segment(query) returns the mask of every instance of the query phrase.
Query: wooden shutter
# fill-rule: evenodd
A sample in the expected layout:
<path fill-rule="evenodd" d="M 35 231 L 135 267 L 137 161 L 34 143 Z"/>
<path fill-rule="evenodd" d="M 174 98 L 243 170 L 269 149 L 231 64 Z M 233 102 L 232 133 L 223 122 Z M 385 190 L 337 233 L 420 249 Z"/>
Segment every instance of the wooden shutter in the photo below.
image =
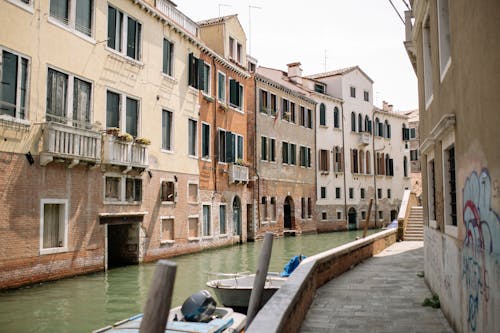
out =
<path fill-rule="evenodd" d="M 198 83 L 197 88 L 203 90 L 204 90 L 205 84 L 205 77 L 204 73 L 205 69 L 205 64 L 203 60 L 199 59 L 197 59 L 197 67 L 198 79 Z"/>
<path fill-rule="evenodd" d="M 225 133 L 226 143 L 225 141 L 226 155 L 226 162 L 230 163 L 235 161 L 234 150 L 235 143 L 235 139 L 234 134 L 228 131 Z"/>

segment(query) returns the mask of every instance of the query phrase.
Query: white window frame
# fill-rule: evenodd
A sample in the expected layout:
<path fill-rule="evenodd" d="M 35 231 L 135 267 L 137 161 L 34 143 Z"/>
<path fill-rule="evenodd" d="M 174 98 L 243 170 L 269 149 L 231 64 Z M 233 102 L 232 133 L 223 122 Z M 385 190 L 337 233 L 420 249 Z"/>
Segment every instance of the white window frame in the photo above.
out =
<path fill-rule="evenodd" d="M 457 172 L 456 153 L 456 147 L 455 132 L 451 131 L 443 137 L 441 146 L 442 166 L 442 180 L 443 186 L 442 190 L 444 202 L 443 205 L 444 206 L 443 213 L 444 219 L 445 233 L 455 238 L 458 238 L 458 219 L 459 221 L 458 210 L 457 213 L 457 225 L 453 227 L 450 215 L 451 215 L 450 206 L 450 199 L 448 194 L 449 180 L 448 170 L 447 151 L 451 146 L 455 146 L 455 167 Z M 459 194 L 456 188 L 456 195 L 458 200 Z M 456 187 L 458 184 L 457 179 L 455 179 Z M 458 207 L 458 201 L 457 203 L 457 209 Z"/>
<path fill-rule="evenodd" d="M 432 66 L 432 59 L 431 38 L 431 34 L 430 17 L 428 11 L 430 10 L 427 8 L 426 14 L 422 22 L 422 34 L 423 56 L 423 65 L 424 87 L 424 95 L 425 109 L 427 110 L 432 102 L 433 98 L 433 89 Z"/>
<path fill-rule="evenodd" d="M 106 173 L 102 176 L 103 178 L 103 204 L 108 205 L 140 205 L 144 200 L 144 182 L 142 177 L 134 177 L 120 174 L 116 173 Z M 127 201 L 126 194 L 126 179 L 141 179 L 142 183 L 141 190 L 141 201 Z M 117 201 L 109 200 L 106 197 L 106 177 L 115 178 L 119 178 L 119 197 Z"/>
<path fill-rule="evenodd" d="M 220 203 L 219 206 L 219 214 L 218 218 L 219 222 L 219 236 L 227 236 L 228 231 L 227 216 L 228 211 L 227 206 L 228 205 L 224 203 Z M 225 212 L 224 221 L 225 231 L 226 232 L 222 233 L 220 228 L 221 224 L 221 218 L 220 211 L 220 207 L 224 207 Z"/>
<path fill-rule="evenodd" d="M 95 16 L 96 0 L 92 1 L 91 15 L 90 30 L 90 34 L 88 35 L 76 29 L 76 2 L 79 0 L 68 0 L 69 13 L 68 14 L 68 22 L 64 22 L 58 18 L 50 15 L 50 0 L 48 2 L 48 22 L 49 22 L 77 35 L 77 36 L 90 42 L 96 45 L 96 41 L 94 40 L 95 28 Z M 30 11 L 28 6 L 27 11 L 34 12 L 32 6 Z M 33 4 L 33 0 L 29 1 Z"/>
<path fill-rule="evenodd" d="M 125 93 L 111 88 L 106 88 L 106 99 L 107 99 L 107 93 L 110 92 L 119 95 L 119 128 L 122 132 L 126 132 L 126 99 L 128 98 L 136 100 L 138 104 L 137 130 L 137 137 L 141 137 L 141 126 L 142 122 L 141 120 L 142 112 L 141 108 L 142 104 L 141 98 L 131 95 Z M 106 100 L 105 109 L 105 118 L 107 118 L 107 100 Z M 107 129 L 107 119 L 105 121 L 105 126 Z"/>
<path fill-rule="evenodd" d="M 161 111 L 162 111 L 161 116 L 162 125 L 161 134 L 162 135 L 161 139 L 160 148 L 162 152 L 169 153 L 173 153 L 175 152 L 174 147 L 175 147 L 174 142 L 175 135 L 174 116 L 174 112 L 167 108 L 162 108 Z M 171 114 L 170 135 L 170 149 L 167 149 L 163 148 L 163 112 L 168 112 Z"/>
<path fill-rule="evenodd" d="M 187 155 L 192 158 L 197 158 L 198 154 L 198 120 L 193 118 L 188 118 L 188 126 L 187 130 L 188 138 L 187 144 L 188 148 Z M 196 131 L 195 136 L 193 139 L 194 144 L 195 148 L 194 154 L 191 154 L 190 151 L 190 142 L 189 131 L 190 121 L 194 121 L 196 126 L 195 127 Z"/>
<path fill-rule="evenodd" d="M 201 213 L 202 219 L 201 230 L 202 234 L 201 232 L 202 239 L 209 239 L 213 238 L 213 233 L 214 235 L 213 229 L 213 225 L 212 220 L 213 222 L 212 213 L 212 207 L 211 203 L 205 203 L 207 202 L 203 203 L 202 202 L 201 208 L 202 212 Z M 204 208 L 205 206 L 209 207 L 209 217 L 208 215 L 209 220 L 208 222 L 210 226 L 210 231 L 206 236 L 205 233 L 205 212 Z"/>
<path fill-rule="evenodd" d="M 198 204 L 199 202 L 200 197 L 199 188 L 199 183 L 196 181 L 188 181 L 187 183 L 187 187 L 186 202 L 190 204 Z M 195 201 L 191 201 L 190 197 L 189 188 L 190 185 L 195 185 L 197 186 L 196 193 L 196 199 Z"/>
<path fill-rule="evenodd" d="M 20 0 L 7 0 L 7 1 L 28 12 L 32 14 L 34 13 L 34 9 L 33 6 L 34 0 L 29 0 L 29 3 L 27 4 Z"/>
<path fill-rule="evenodd" d="M 201 151 L 200 156 L 201 154 L 201 159 L 205 161 L 211 161 L 211 145 L 212 141 L 211 124 L 203 121 L 201 123 Z M 203 142 L 204 144 L 203 130 L 204 126 L 208 126 L 208 130 L 209 136 L 207 144 L 208 146 L 208 157 L 203 156 Z"/>
<path fill-rule="evenodd" d="M 106 37 L 108 33 L 107 19 L 108 21 L 109 12 L 108 10 L 110 6 L 114 8 L 117 12 L 121 12 L 123 14 L 123 18 L 121 30 L 121 44 L 118 49 L 114 49 L 105 44 L 105 48 L 109 51 L 119 55 L 135 63 L 142 65 L 142 59 L 144 32 L 144 23 L 120 9 L 115 5 L 108 2 L 106 8 Z M 134 20 L 141 25 L 141 32 L 140 39 L 137 46 L 139 49 L 138 59 L 132 58 L 127 55 L 128 29 L 128 19 L 129 17 Z"/>
<path fill-rule="evenodd" d="M 220 71 L 217 71 L 217 100 L 225 105 L 227 104 L 227 81 L 227 77 L 225 73 Z M 224 78 L 223 93 L 224 97 L 221 99 L 219 95 L 219 90 L 220 86 L 219 77 L 221 74 Z"/>
<path fill-rule="evenodd" d="M 209 63 L 205 62 L 204 63 L 204 72 L 205 74 L 206 67 L 208 67 L 208 71 L 207 80 L 203 80 L 205 85 L 206 85 L 207 89 L 205 92 L 204 87 L 200 87 L 198 88 L 203 95 L 206 96 L 211 99 L 212 85 L 211 72 L 212 74 L 212 67 Z"/>
<path fill-rule="evenodd" d="M 161 204 L 164 205 L 171 205 L 175 204 L 178 200 L 178 184 L 172 176 L 172 178 L 168 177 L 170 178 L 160 178 L 160 196 Z M 173 200 L 169 201 L 161 200 L 162 199 L 162 195 L 161 190 L 162 192 L 162 186 L 163 182 L 169 182 L 174 184 L 173 193 Z"/>
<path fill-rule="evenodd" d="M 202 238 L 200 238 L 200 234 L 201 230 L 200 229 L 200 225 L 199 214 L 196 214 L 192 215 L 188 215 L 187 222 L 187 226 L 186 231 L 187 229 L 187 235 L 188 241 L 198 241 Z M 196 219 L 197 221 L 197 233 L 196 231 L 197 237 L 191 237 L 189 236 L 190 230 L 190 220 L 192 219 Z"/>
<path fill-rule="evenodd" d="M 336 216 L 335 216 L 337 221 L 339 221 L 343 219 L 342 214 L 342 210 L 338 210 L 337 208 L 336 212 Z M 340 213 L 340 218 L 339 216 Z"/>
<path fill-rule="evenodd" d="M 174 244 L 175 242 L 175 216 L 160 216 L 160 243 L 161 245 L 168 244 Z M 173 233 L 173 237 L 172 239 L 164 240 L 163 237 L 163 224 L 165 220 L 172 220 Z"/>
<path fill-rule="evenodd" d="M 268 145 L 267 149 L 268 157 L 267 161 L 271 163 L 277 163 L 276 160 L 276 145 L 277 139 L 274 137 L 268 137 L 267 140 L 267 145 Z M 274 146 L 274 154 L 273 159 L 271 159 L 271 146 Z M 273 140 L 274 144 L 274 145 L 271 144 L 271 140 Z"/>
<path fill-rule="evenodd" d="M 67 111 L 65 125 L 72 126 L 75 121 L 73 120 L 73 116 L 74 108 L 73 110 L 75 80 L 77 79 L 85 82 L 90 83 L 91 87 L 89 104 L 90 108 L 90 114 L 89 125 L 93 123 L 93 103 L 94 85 L 95 87 L 94 81 L 89 79 L 78 76 L 54 66 L 49 65 L 46 72 L 47 74 L 46 85 L 47 87 L 48 75 L 49 69 L 59 72 L 63 74 L 67 75 L 68 79 L 67 83 L 66 100 L 66 109 Z M 47 116 L 47 108 L 45 108 L 45 116 Z M 123 101 L 120 101 L 121 106 Z M 48 94 L 48 91 L 45 93 Z"/>
<path fill-rule="evenodd" d="M 241 97 L 240 95 L 241 106 L 237 106 L 230 103 L 230 101 L 229 101 L 228 105 L 229 103 L 230 108 L 238 112 L 243 113 L 244 113 L 245 107 L 245 96 L 244 92 L 245 92 L 244 86 L 240 81 L 235 78 L 230 76 L 228 79 L 228 81 L 229 83 L 231 79 L 236 81 L 239 85 L 241 88 Z M 229 96 L 230 94 L 230 86 L 229 88 Z M 278 108 L 278 104 L 276 107 Z"/>
<path fill-rule="evenodd" d="M 39 243 L 39 247 L 40 255 L 52 254 L 66 252 L 68 251 L 68 222 L 69 199 L 50 199 L 46 198 L 40 200 L 40 226 L 39 233 L 40 231 Z M 60 217 L 64 218 L 63 223 L 63 232 L 64 236 L 63 241 L 63 247 L 47 248 L 43 248 L 44 222 L 44 204 L 57 204 L 64 205 L 63 211 Z"/>
<path fill-rule="evenodd" d="M 171 44 L 170 64 L 170 74 L 163 71 L 164 64 L 163 63 L 163 53 L 165 52 L 164 47 L 164 45 L 163 44 L 162 53 L 162 74 L 167 77 L 175 80 L 174 62 L 175 58 L 174 51 L 175 53 L 175 44 L 169 37 L 168 39 L 166 35 L 165 37 L 164 35 L 163 40 L 165 40 Z"/>
<path fill-rule="evenodd" d="M 436 3 L 437 8 L 438 28 L 439 59 L 440 69 L 440 82 L 443 81 L 451 65 L 451 57 L 450 32 L 449 1 L 447 0 L 437 0 Z"/>
<path fill-rule="evenodd" d="M 2 71 L 2 57 L 3 51 L 8 52 L 18 57 L 17 65 L 18 69 L 16 75 L 16 116 L 12 117 L 8 115 L 0 115 L 0 119 L 6 119 L 15 121 L 22 124 L 29 125 L 29 121 L 28 120 L 30 99 L 29 97 L 30 93 L 31 69 L 31 57 L 29 57 L 13 50 L 0 45 L 0 76 Z M 21 83 L 22 69 L 21 71 L 22 58 L 27 59 L 27 66 L 26 70 L 27 72 L 25 100 L 24 118 L 20 118 L 21 104 Z"/>

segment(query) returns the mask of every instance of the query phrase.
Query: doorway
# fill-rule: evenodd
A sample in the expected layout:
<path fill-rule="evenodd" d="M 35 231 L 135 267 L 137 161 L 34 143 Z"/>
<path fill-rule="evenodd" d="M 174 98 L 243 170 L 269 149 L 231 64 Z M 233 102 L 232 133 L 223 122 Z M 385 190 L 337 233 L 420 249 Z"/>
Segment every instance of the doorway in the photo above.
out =
<path fill-rule="evenodd" d="M 357 229 L 357 215 L 356 211 L 354 207 L 351 207 L 348 212 L 348 228 L 349 230 L 353 230 Z"/>
<path fill-rule="evenodd" d="M 233 217 L 234 235 L 238 235 L 241 236 L 241 202 L 238 196 L 235 196 L 232 207 L 233 211 Z"/>
<path fill-rule="evenodd" d="M 293 203 L 293 199 L 289 196 L 288 195 L 285 199 L 283 208 L 284 212 L 284 229 L 294 229 L 294 217 L 293 210 L 294 212 Z"/>
<path fill-rule="evenodd" d="M 398 212 L 395 210 L 391 210 L 390 215 L 391 219 L 390 222 L 391 222 L 397 219 Z"/>
<path fill-rule="evenodd" d="M 107 264 L 108 268 L 112 268 L 117 267 L 135 264 L 139 263 L 139 224 L 137 223 L 127 224 L 107 224 L 108 231 L 107 234 Z"/>

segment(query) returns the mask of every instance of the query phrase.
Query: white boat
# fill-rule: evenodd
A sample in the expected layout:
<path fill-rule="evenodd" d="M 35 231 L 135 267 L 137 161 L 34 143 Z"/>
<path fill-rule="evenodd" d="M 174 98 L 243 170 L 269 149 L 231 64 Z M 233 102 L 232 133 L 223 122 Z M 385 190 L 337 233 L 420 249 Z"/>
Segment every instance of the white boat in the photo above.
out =
<path fill-rule="evenodd" d="M 195 304 L 187 310 L 182 308 L 186 305 L 186 301 L 183 306 L 176 307 L 170 310 L 165 333 L 178 333 L 182 332 L 199 333 L 238 333 L 243 332 L 246 322 L 246 315 L 235 312 L 231 308 L 221 307 L 215 307 L 215 301 L 214 305 L 200 304 Z M 139 333 L 140 325 L 144 314 L 138 314 L 109 326 L 93 331 L 93 333 Z M 195 321 L 192 317 L 189 322 L 182 313 L 192 313 L 197 315 L 202 314 L 206 311 L 207 315 L 203 318 L 196 318 Z"/>

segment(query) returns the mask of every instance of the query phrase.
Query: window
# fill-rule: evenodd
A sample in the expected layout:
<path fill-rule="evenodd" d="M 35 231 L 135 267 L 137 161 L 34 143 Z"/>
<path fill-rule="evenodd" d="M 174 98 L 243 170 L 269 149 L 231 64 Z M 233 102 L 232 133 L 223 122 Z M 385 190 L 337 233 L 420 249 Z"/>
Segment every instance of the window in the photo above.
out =
<path fill-rule="evenodd" d="M 409 136 L 410 140 L 416 139 L 416 128 L 410 128 L 410 130 L 409 128 L 410 132 Z"/>
<path fill-rule="evenodd" d="M 436 192 L 435 175 L 435 170 L 434 161 L 433 159 L 428 162 L 428 194 L 429 220 L 431 220 L 435 221 L 436 219 L 436 205 L 435 196 Z"/>
<path fill-rule="evenodd" d="M 338 128 L 340 127 L 339 124 L 340 124 L 339 119 L 339 109 L 336 107 L 334 107 L 334 128 Z"/>
<path fill-rule="evenodd" d="M 292 102 L 290 104 L 290 117 L 289 121 L 293 123 L 296 123 L 296 113 L 295 104 L 296 103 Z"/>
<path fill-rule="evenodd" d="M 349 199 L 354 199 L 354 188 L 349 188 Z"/>
<path fill-rule="evenodd" d="M 174 218 L 161 218 L 160 223 L 161 221 L 161 232 L 160 237 L 162 242 L 165 242 L 174 241 Z"/>
<path fill-rule="evenodd" d="M 269 161 L 275 162 L 276 160 L 276 140 L 273 138 L 269 138 Z"/>
<path fill-rule="evenodd" d="M 311 198 L 307 198 L 307 215 L 308 219 L 311 219 L 312 217 L 312 200 Z"/>
<path fill-rule="evenodd" d="M 26 119 L 27 113 L 29 67 L 28 69 L 29 60 L 28 59 L 0 48 L 1 53 L 0 70 L 0 115 L 6 115 L 18 119 Z"/>
<path fill-rule="evenodd" d="M 239 159 L 243 159 L 244 154 L 243 150 L 244 150 L 243 138 L 242 136 L 223 129 L 219 129 L 218 151 L 219 153 L 219 162 L 232 163 Z M 261 136 L 261 148 L 264 148 L 264 141 L 267 141 L 267 138 Z M 267 150 L 266 151 L 266 157 L 267 159 Z M 264 157 L 262 154 L 260 158 Z"/>
<path fill-rule="evenodd" d="M 238 110 L 242 110 L 243 108 L 243 86 L 237 81 L 233 79 L 229 79 L 230 87 L 230 105 L 233 107 L 237 108 Z"/>
<path fill-rule="evenodd" d="M 260 95 L 259 93 L 260 99 L 260 112 L 268 114 L 269 112 L 269 107 L 270 103 L 269 98 L 269 94 L 268 92 L 264 90 L 260 90 Z"/>
<path fill-rule="evenodd" d="M 336 199 L 340 199 L 341 197 L 341 189 L 340 187 L 336 187 L 335 190 L 335 197 Z"/>
<path fill-rule="evenodd" d="M 197 154 L 197 125 L 197 121 L 192 119 L 188 119 L 188 155 L 192 156 L 196 156 Z"/>
<path fill-rule="evenodd" d="M 329 150 L 319 150 L 319 170 L 323 172 L 328 172 L 329 170 L 329 160 L 330 162 L 329 155 Z"/>
<path fill-rule="evenodd" d="M 441 81 L 442 81 L 451 62 L 450 41 L 450 34 L 449 11 L 449 0 L 437 0 L 438 27 L 439 49 L 439 55 L 440 67 Z"/>
<path fill-rule="evenodd" d="M 138 136 L 139 103 L 139 101 L 130 97 L 115 92 L 107 91 L 106 127 L 111 128 L 120 128 L 134 137 Z"/>
<path fill-rule="evenodd" d="M 364 101 L 369 102 L 369 93 L 368 91 L 364 91 Z"/>
<path fill-rule="evenodd" d="M 290 148 L 289 155 L 289 164 L 292 165 L 296 165 L 296 144 L 290 143 L 289 144 L 289 150 Z"/>
<path fill-rule="evenodd" d="M 210 236 L 211 234 L 211 209 L 210 205 L 203 205 L 203 236 Z"/>
<path fill-rule="evenodd" d="M 93 0 L 50 0 L 50 16 L 68 27 L 86 35 L 91 37 L 92 31 L 92 24 L 93 4 Z M 21 0 L 28 4 L 28 0 Z"/>
<path fill-rule="evenodd" d="M 322 214 L 322 220 L 327 220 L 327 212 L 323 211 Z"/>
<path fill-rule="evenodd" d="M 314 91 L 320 93 L 325 94 L 325 86 L 321 84 L 315 83 L 314 86 Z"/>
<path fill-rule="evenodd" d="M 410 150 L 410 161 L 417 161 L 418 159 L 418 149 L 414 149 L 416 150 Z"/>
<path fill-rule="evenodd" d="M 341 220 L 342 218 L 342 212 L 341 211 L 337 211 L 336 214 L 337 220 Z"/>
<path fill-rule="evenodd" d="M 111 6 L 108 6 L 108 37 L 107 46 L 135 60 L 140 60 L 140 53 L 141 34 L 142 26 L 139 22 Z"/>
<path fill-rule="evenodd" d="M 370 152 L 368 151 L 367 150 L 365 155 L 366 161 L 366 174 L 371 174 L 371 163 Z"/>
<path fill-rule="evenodd" d="M 342 162 L 343 156 L 343 148 L 338 147 L 340 146 L 335 146 L 334 149 L 334 172 L 343 172 L 343 160 Z"/>
<path fill-rule="evenodd" d="M 220 72 L 218 72 L 218 100 L 224 103 L 226 102 L 226 77 L 224 73 Z"/>
<path fill-rule="evenodd" d="M 64 199 L 41 199 L 41 210 L 40 214 L 41 218 L 40 229 L 40 254 L 47 254 L 66 251 L 68 238 L 68 201 Z"/>
<path fill-rule="evenodd" d="M 387 189 L 387 198 L 389 198 L 390 200 L 391 196 L 391 189 Z"/>
<path fill-rule="evenodd" d="M 369 119 L 367 115 L 365 115 L 365 121 L 364 119 L 365 125 L 365 132 L 371 133 L 372 131 L 372 123 L 370 119 Z"/>
<path fill-rule="evenodd" d="M 226 205 L 220 205 L 219 208 L 219 230 L 220 234 L 226 234 Z"/>
<path fill-rule="evenodd" d="M 326 187 L 322 186 L 321 188 L 320 186 L 320 197 L 321 199 L 325 199 L 326 197 Z"/>
<path fill-rule="evenodd" d="M 311 159 L 310 148 L 302 146 L 300 146 L 300 153 L 299 151 L 300 157 L 300 166 L 305 167 L 310 167 L 311 165 Z"/>
<path fill-rule="evenodd" d="M 356 132 L 356 115 L 353 111 L 351 114 L 351 130 L 352 132 Z"/>
<path fill-rule="evenodd" d="M 277 209 L 276 201 L 276 197 L 271 197 L 270 201 L 271 215 L 271 221 L 276 221 L 277 214 L 276 207 Z"/>
<path fill-rule="evenodd" d="M 363 132 L 363 119 L 361 113 L 359 113 L 358 116 L 358 132 Z"/>
<path fill-rule="evenodd" d="M 202 156 L 200 156 L 204 159 L 210 159 L 210 141 L 211 143 L 210 136 L 210 125 L 206 123 L 202 123 Z"/>
<path fill-rule="evenodd" d="M 382 199 L 382 194 L 383 196 L 382 191 L 382 190 L 383 189 L 379 188 L 377 190 L 377 195 L 378 199 Z"/>
<path fill-rule="evenodd" d="M 261 208 L 262 220 L 268 220 L 267 197 L 263 196 L 261 199 Z"/>
<path fill-rule="evenodd" d="M 383 220 L 383 211 L 378 211 L 378 214 L 379 220 Z"/>
<path fill-rule="evenodd" d="M 172 112 L 166 110 L 162 110 L 162 149 L 170 151 L 172 148 Z"/>
<path fill-rule="evenodd" d="M 277 110 L 277 97 L 276 95 L 271 93 L 270 96 L 270 111 L 272 116 L 276 116 Z"/>
<path fill-rule="evenodd" d="M 173 76 L 173 58 L 174 44 L 166 39 L 164 37 L 163 42 L 163 73 L 169 75 L 169 76 Z"/>
<path fill-rule="evenodd" d="M 239 43 L 237 43 L 237 62 L 241 64 L 242 62 L 242 45 Z"/>
<path fill-rule="evenodd" d="M 197 203 L 199 199 L 198 198 L 198 184 L 196 183 L 188 183 L 188 202 L 193 203 Z"/>
<path fill-rule="evenodd" d="M 404 156 L 403 161 L 403 165 L 404 177 L 408 177 L 408 167 L 407 158 L 408 157 Z"/>
<path fill-rule="evenodd" d="M 312 111 L 311 109 L 307 109 L 307 122 L 308 126 L 307 127 L 311 129 L 313 128 L 313 122 Z"/>
<path fill-rule="evenodd" d="M 443 151 L 444 180 L 443 181 L 444 185 L 445 201 L 446 206 L 445 209 L 445 220 L 446 224 L 450 225 L 457 226 L 457 198 L 456 189 L 455 156 L 455 149 L 453 144 Z"/>
<path fill-rule="evenodd" d="M 207 94 L 211 93 L 210 92 L 210 66 L 201 59 L 194 56 L 192 52 L 188 56 L 188 85 L 196 89 L 198 89 Z"/>
<path fill-rule="evenodd" d="M 233 38 L 231 37 L 229 37 L 229 57 L 232 59 L 234 59 L 235 55 L 234 46 L 235 48 L 235 42 Z"/>
<path fill-rule="evenodd" d="M 198 216 L 191 216 L 189 217 L 188 218 L 188 240 L 189 238 L 193 239 L 197 239 L 199 236 L 199 221 Z"/>
<path fill-rule="evenodd" d="M 378 117 L 376 118 L 375 119 L 375 124 L 374 135 L 377 136 L 381 136 L 380 127 L 380 122 Z"/>
<path fill-rule="evenodd" d="M 119 203 L 123 203 L 127 202 L 131 203 L 142 202 L 142 178 L 137 178 L 118 175 L 106 175 L 105 178 L 104 201 L 110 203 L 116 202 Z"/>
<path fill-rule="evenodd" d="M 268 160 L 267 147 L 267 137 L 261 136 L 261 160 L 265 160 L 264 161 Z"/>
<path fill-rule="evenodd" d="M 176 184 L 175 182 L 171 181 L 162 181 L 161 184 L 161 201 L 164 202 L 173 202 L 177 201 Z"/>
<path fill-rule="evenodd" d="M 384 123 L 384 137 L 386 138 L 390 138 L 389 129 L 390 128 L 389 124 L 387 120 L 385 120 Z"/>
<path fill-rule="evenodd" d="M 361 211 L 361 219 L 364 220 L 366 219 L 366 211 Z"/>
<path fill-rule="evenodd" d="M 301 198 L 301 218 L 304 219 L 305 219 L 306 215 L 306 198 Z"/>
<path fill-rule="evenodd" d="M 320 116 L 320 126 L 326 126 L 326 109 L 324 104 L 322 103 L 321 102 L 319 110 Z"/>
<path fill-rule="evenodd" d="M 407 141 L 410 140 L 410 129 L 405 127 L 407 126 L 404 123 L 402 126 L 402 139 L 403 141 Z"/>
<path fill-rule="evenodd" d="M 431 58 L 432 56 L 431 43 L 430 20 L 428 14 L 423 21 L 422 33 L 423 51 L 423 64 L 424 86 L 424 94 L 426 106 L 424 107 L 427 109 L 432 99 L 433 91 L 432 68 Z"/>
<path fill-rule="evenodd" d="M 302 106 L 300 106 L 299 119 L 299 125 L 305 127 L 306 121 L 306 117 L 305 108 Z"/>
<path fill-rule="evenodd" d="M 351 149 L 351 172 L 353 173 L 357 173 L 359 172 L 358 163 L 358 150 L 356 149 Z"/>
<path fill-rule="evenodd" d="M 360 191 L 360 197 L 361 199 L 365 199 L 365 188 L 361 188 Z"/>
<path fill-rule="evenodd" d="M 355 98 L 356 96 L 356 88 L 354 87 L 350 87 L 350 97 Z"/>
<path fill-rule="evenodd" d="M 290 103 L 288 99 L 282 98 L 282 111 L 281 109 L 282 119 L 288 121 L 289 121 L 290 117 L 290 113 L 289 107 Z"/>
<path fill-rule="evenodd" d="M 284 164 L 288 164 L 289 160 L 288 158 L 288 154 L 289 150 L 288 149 L 288 142 L 283 142 L 281 145 L 281 149 L 282 163 Z"/>
<path fill-rule="evenodd" d="M 234 38 L 230 37 L 229 38 L 229 58 L 235 60 L 239 63 L 241 64 L 243 60 L 242 57 L 242 44 L 238 43 Z"/>
<path fill-rule="evenodd" d="M 47 80 L 47 93 L 46 120 L 68 124 L 72 124 L 77 127 L 90 127 L 91 117 L 91 92 L 92 88 L 91 83 L 55 70 L 49 68 Z M 69 102 L 70 96 L 74 97 L 72 105 Z M 73 82 L 72 87 L 67 83 L 71 81 Z"/>

